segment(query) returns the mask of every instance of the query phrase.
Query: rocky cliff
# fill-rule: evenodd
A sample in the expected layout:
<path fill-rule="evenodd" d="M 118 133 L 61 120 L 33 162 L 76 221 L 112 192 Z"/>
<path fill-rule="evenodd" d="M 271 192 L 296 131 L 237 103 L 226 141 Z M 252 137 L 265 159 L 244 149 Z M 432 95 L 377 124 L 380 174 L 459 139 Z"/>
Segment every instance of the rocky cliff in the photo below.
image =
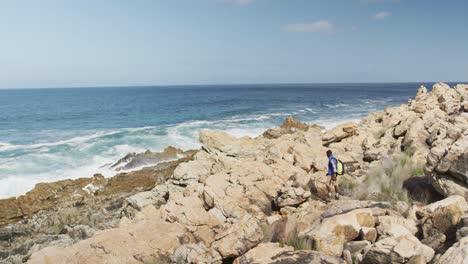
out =
<path fill-rule="evenodd" d="M 0 258 L 9 263 L 164 263 L 462 263 L 468 259 L 468 203 L 468 171 L 466 167 L 468 154 L 468 85 L 458 85 L 453 88 L 438 82 L 429 93 L 425 87 L 420 87 L 415 98 L 404 105 L 371 114 L 359 123 L 347 123 L 326 131 L 315 125 L 309 126 L 289 117 L 281 127 L 268 130 L 257 138 L 237 138 L 221 131 L 202 130 L 200 134 L 201 150 L 185 158 L 165 163 L 164 167 L 150 168 L 108 179 L 98 177 L 40 185 L 22 198 L 0 201 L 0 224 L 8 224 L 0 230 Z M 327 148 L 346 164 L 346 174 L 339 177 L 341 195 L 339 199 L 329 199 L 326 185 Z M 50 221 L 69 209 L 90 220 L 76 220 L 73 216 L 61 218 L 60 223 Z M 133 181 L 140 175 L 148 175 L 154 181 Z"/>

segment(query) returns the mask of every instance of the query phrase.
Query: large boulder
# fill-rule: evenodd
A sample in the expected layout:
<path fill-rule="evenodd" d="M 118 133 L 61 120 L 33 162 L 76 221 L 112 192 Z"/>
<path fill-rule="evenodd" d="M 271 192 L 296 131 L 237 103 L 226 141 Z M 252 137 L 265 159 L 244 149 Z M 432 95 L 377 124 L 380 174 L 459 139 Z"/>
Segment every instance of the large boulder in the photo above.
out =
<path fill-rule="evenodd" d="M 208 249 L 202 242 L 197 244 L 187 244 L 180 247 L 176 250 L 170 258 L 172 263 L 179 264 L 222 264 L 222 259 L 219 253 L 213 249 Z"/>
<path fill-rule="evenodd" d="M 342 264 L 343 262 L 341 258 L 331 255 L 309 250 L 303 250 L 295 251 L 293 247 L 287 246 L 281 246 L 277 243 L 262 243 L 245 254 L 235 259 L 233 263 L 236 264 L 275 264 L 273 263 L 292 264 L 296 263 L 311 264 L 319 263 L 328 264 Z"/>
<path fill-rule="evenodd" d="M 468 210 L 468 204 L 463 196 L 452 196 L 445 199 L 425 206 L 418 212 L 422 217 L 421 224 L 424 236 L 428 237 L 435 233 L 442 233 L 448 238 L 454 238 L 455 233 L 465 214 Z"/>
<path fill-rule="evenodd" d="M 388 237 L 380 240 L 372 246 L 364 257 L 361 263 L 365 264 L 386 263 L 405 263 L 415 258 L 419 258 L 421 262 L 418 263 L 427 263 L 431 261 L 434 256 L 434 250 L 420 242 L 417 238 L 410 234 L 398 237 Z"/>
<path fill-rule="evenodd" d="M 51 246 L 32 254 L 29 263 L 39 263 L 43 264 L 52 263 L 137 263 L 154 261 L 171 255 L 183 243 L 188 243 L 193 242 L 193 238 L 183 225 L 176 223 L 170 223 L 162 219 L 156 209 L 151 207 L 147 207 L 138 214 L 135 221 L 123 221 L 119 228 L 111 229 L 98 232 L 92 237 L 81 241 L 69 247 Z"/>
<path fill-rule="evenodd" d="M 392 215 L 394 216 L 387 215 L 379 216 L 377 221 L 378 223 L 377 230 L 380 236 L 391 236 L 396 237 L 409 234 L 415 235 L 418 231 L 417 225 L 415 221 L 411 219 L 407 219 L 403 217 Z"/>
<path fill-rule="evenodd" d="M 344 139 L 355 135 L 357 130 L 358 126 L 356 123 L 352 122 L 348 122 L 348 123 L 343 124 L 336 127 L 326 132 L 322 135 L 322 139 L 324 143 L 324 146 L 327 146 L 334 142 L 338 142 Z"/>
<path fill-rule="evenodd" d="M 220 253 L 223 259 L 237 257 L 243 254 L 260 243 L 263 237 L 263 232 L 261 227 L 258 222 L 255 218 L 247 216 L 232 225 L 229 225 L 224 231 L 217 234 L 215 238 L 216 241 L 212 244 L 212 248 L 213 248 Z"/>
<path fill-rule="evenodd" d="M 200 131 L 200 141 L 203 145 L 203 149 L 210 153 L 216 152 L 220 152 L 224 153 L 229 156 L 239 158 L 254 158 L 261 153 L 262 149 L 259 147 L 258 140 L 253 139 L 248 137 L 237 138 L 223 131 L 204 129 Z"/>
<path fill-rule="evenodd" d="M 253 248 L 246 253 L 239 257 L 234 260 L 233 264 L 257 264 L 272 263 L 275 257 L 282 253 L 294 251 L 294 248 L 290 246 L 282 246 L 278 243 L 262 243 L 257 246 Z"/>
<path fill-rule="evenodd" d="M 456 195 L 460 195 L 464 197 L 468 197 L 468 166 L 466 161 L 468 160 L 468 133 L 468 129 L 464 135 L 447 148 L 439 147 L 432 148 L 430 154 L 428 155 L 427 162 L 425 169 L 428 174 L 432 175 L 434 188 L 445 196 Z"/>
<path fill-rule="evenodd" d="M 320 224 L 304 235 L 306 237 L 310 240 L 316 250 L 323 252 L 340 256 L 343 250 L 344 243 L 351 241 L 359 237 L 362 227 L 374 227 L 375 223 L 375 220 L 371 209 L 357 209 L 346 213 L 333 216 L 324 219 Z"/>

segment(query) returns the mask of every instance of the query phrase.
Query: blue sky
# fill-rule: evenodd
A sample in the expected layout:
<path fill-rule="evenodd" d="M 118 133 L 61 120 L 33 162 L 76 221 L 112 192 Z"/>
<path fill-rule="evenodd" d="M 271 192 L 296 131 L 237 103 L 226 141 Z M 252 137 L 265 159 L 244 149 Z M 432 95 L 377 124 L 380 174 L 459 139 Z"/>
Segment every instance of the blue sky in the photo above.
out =
<path fill-rule="evenodd" d="M 67 87 L 129 85 L 207 84 L 338 82 L 468 81 L 468 1 L 460 0 L 211 0 L 40 0 L 5 0 L 0 3 L 0 88 Z"/>

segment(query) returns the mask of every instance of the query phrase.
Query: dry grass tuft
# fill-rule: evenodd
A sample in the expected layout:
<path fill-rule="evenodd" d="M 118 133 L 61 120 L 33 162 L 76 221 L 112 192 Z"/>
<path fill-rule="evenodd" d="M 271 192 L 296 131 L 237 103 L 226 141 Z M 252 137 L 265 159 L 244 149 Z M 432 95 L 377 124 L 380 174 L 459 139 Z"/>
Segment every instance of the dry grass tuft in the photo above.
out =
<path fill-rule="evenodd" d="M 357 185 L 344 181 L 341 186 L 344 193 L 352 193 L 351 197 L 363 200 L 390 201 L 401 201 L 411 203 L 412 201 L 407 191 L 403 187 L 403 183 L 409 178 L 417 176 L 421 176 L 424 174 L 422 165 L 418 164 L 411 158 L 407 152 L 398 154 L 390 158 L 385 158 L 379 162 L 379 165 L 371 168 L 368 175 L 364 180 L 362 184 Z"/>

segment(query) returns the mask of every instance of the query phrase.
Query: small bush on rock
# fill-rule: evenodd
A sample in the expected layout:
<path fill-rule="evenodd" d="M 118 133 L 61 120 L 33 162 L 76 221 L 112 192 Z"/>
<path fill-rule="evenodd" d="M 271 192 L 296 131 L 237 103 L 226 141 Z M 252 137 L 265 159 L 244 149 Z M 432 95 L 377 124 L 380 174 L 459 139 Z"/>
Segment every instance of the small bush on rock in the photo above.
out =
<path fill-rule="evenodd" d="M 312 247 L 308 240 L 304 238 L 299 237 L 297 233 L 293 232 L 288 238 L 287 241 L 284 242 L 285 245 L 293 247 L 296 250 L 311 250 L 312 248 Z"/>
<path fill-rule="evenodd" d="M 408 179 L 415 176 L 422 176 L 424 173 L 421 165 L 416 163 L 407 152 L 382 159 L 377 166 L 370 169 L 368 176 L 364 179 L 363 183 L 356 187 L 355 185 L 344 184 L 343 187 L 347 185 L 352 186 L 353 197 L 364 200 L 368 199 L 380 201 L 402 201 L 408 203 L 413 202 L 407 190 L 403 188 L 403 183 Z"/>

